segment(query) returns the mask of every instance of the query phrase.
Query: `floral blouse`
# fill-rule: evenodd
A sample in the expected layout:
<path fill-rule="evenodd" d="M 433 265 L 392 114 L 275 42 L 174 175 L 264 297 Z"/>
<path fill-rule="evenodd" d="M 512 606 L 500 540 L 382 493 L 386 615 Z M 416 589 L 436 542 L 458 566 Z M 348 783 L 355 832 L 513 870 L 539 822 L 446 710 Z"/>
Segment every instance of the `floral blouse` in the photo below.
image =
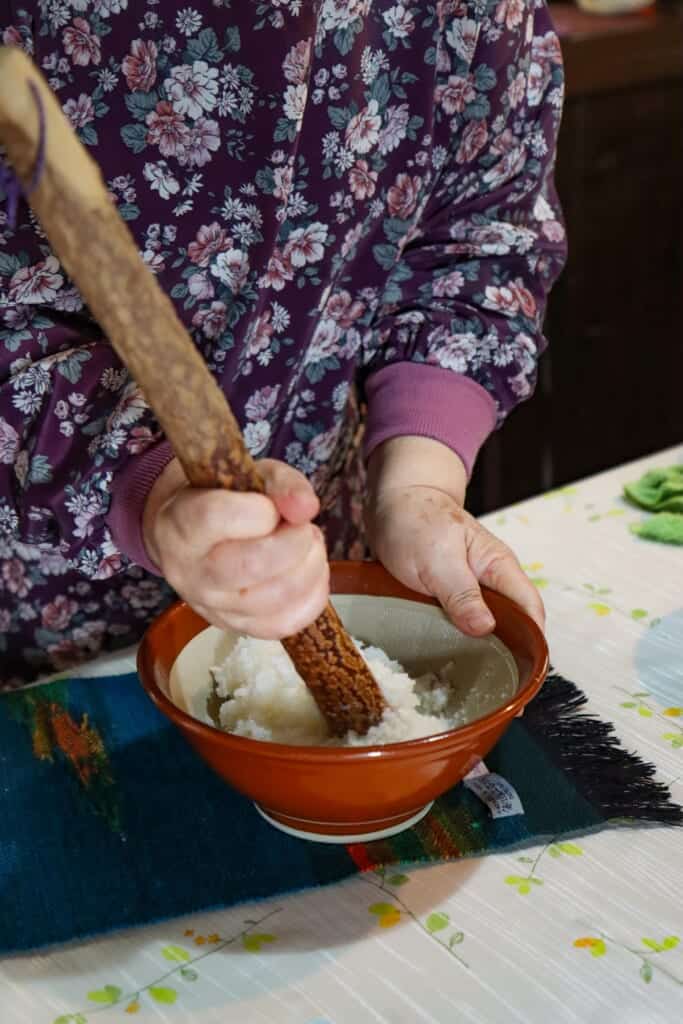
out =
<path fill-rule="evenodd" d="M 361 553 L 361 409 L 366 409 L 365 454 L 393 435 L 420 434 L 448 443 L 470 468 L 485 437 L 534 386 L 545 297 L 564 260 L 564 232 L 551 178 L 563 87 L 560 46 L 543 0 L 199 0 L 186 4 L 155 0 L 0 0 L 0 30 L 4 44 L 22 46 L 41 67 L 73 127 L 99 164 L 114 202 L 232 405 L 253 455 L 282 458 L 309 475 L 322 499 L 322 523 L 334 553 Z M 149 487 L 172 455 L 147 404 L 96 325 L 23 202 L 15 220 L 0 212 L 0 685 L 8 686 L 135 640 L 172 595 L 147 561 L 140 535 L 140 516 Z"/>

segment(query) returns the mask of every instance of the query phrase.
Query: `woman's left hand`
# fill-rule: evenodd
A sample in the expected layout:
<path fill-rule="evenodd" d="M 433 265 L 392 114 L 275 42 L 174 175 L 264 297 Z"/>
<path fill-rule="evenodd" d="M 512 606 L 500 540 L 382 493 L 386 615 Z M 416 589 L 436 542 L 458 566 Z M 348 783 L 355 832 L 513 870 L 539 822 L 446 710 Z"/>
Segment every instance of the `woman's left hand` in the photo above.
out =
<path fill-rule="evenodd" d="M 463 509 L 465 470 L 457 455 L 437 442 L 428 439 L 409 437 L 391 440 L 371 455 L 369 497 L 366 514 L 369 539 L 375 555 L 400 582 L 416 591 L 436 597 L 456 626 L 469 635 L 481 636 L 491 632 L 495 625 L 493 617 L 482 597 L 480 583 L 517 602 L 543 630 L 545 623 L 544 607 L 537 590 L 529 580 L 512 551 Z"/>

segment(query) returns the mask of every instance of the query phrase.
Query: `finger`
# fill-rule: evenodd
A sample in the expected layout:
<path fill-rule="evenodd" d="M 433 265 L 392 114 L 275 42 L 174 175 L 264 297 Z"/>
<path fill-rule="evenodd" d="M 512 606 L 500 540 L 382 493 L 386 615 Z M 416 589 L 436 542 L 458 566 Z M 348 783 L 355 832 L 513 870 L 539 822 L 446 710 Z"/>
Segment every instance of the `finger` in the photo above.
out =
<path fill-rule="evenodd" d="M 273 501 L 282 517 L 293 525 L 299 525 L 310 521 L 316 517 L 319 511 L 319 501 L 310 483 L 303 474 L 281 461 L 265 459 L 258 463 L 259 472 L 264 482 L 267 496 Z"/>
<path fill-rule="evenodd" d="M 194 578 L 196 582 L 193 591 L 202 603 L 220 608 L 242 604 L 246 595 L 275 581 L 292 582 L 308 569 L 312 555 L 321 563 L 327 560 L 321 532 L 311 524 L 297 527 L 284 524 L 268 537 L 252 541 L 225 542 L 216 546 L 202 562 Z"/>
<path fill-rule="evenodd" d="M 195 559 L 206 555 L 216 544 L 227 539 L 238 540 L 265 537 L 275 530 L 280 520 L 280 515 L 274 503 L 265 495 L 214 490 L 203 490 L 188 487 L 178 492 L 161 514 L 167 518 L 168 530 L 160 531 L 159 544 L 169 555 L 186 555 Z"/>
<path fill-rule="evenodd" d="M 447 552 L 440 552 L 436 549 L 430 564 L 419 573 L 420 580 L 429 592 L 436 597 L 453 623 L 466 634 L 477 637 L 489 634 L 495 628 L 495 621 L 483 599 L 477 579 L 468 563 L 464 542 L 459 537 L 455 545 L 451 544 Z"/>
<path fill-rule="evenodd" d="M 329 570 L 324 547 L 320 542 L 312 547 L 305 560 L 294 572 L 287 572 L 270 578 L 265 582 L 224 596 L 224 601 L 217 605 L 218 610 L 225 614 L 242 619 L 256 619 L 283 618 L 290 609 L 295 608 L 305 602 L 310 592 L 315 589 L 320 581 L 329 582 Z"/>
<path fill-rule="evenodd" d="M 200 602 L 192 605 L 207 621 L 221 629 L 230 629 L 241 634 L 268 640 L 279 640 L 292 635 L 312 624 L 322 612 L 329 598 L 329 567 L 325 558 L 311 583 L 307 581 L 293 597 L 290 591 L 285 601 L 275 599 L 271 604 L 270 600 L 257 602 L 255 614 L 244 614 L 231 610 L 224 610 L 204 606 Z M 264 614 L 264 604 L 270 609 Z"/>
<path fill-rule="evenodd" d="M 473 545 L 470 555 L 470 565 L 481 583 L 509 598 L 522 608 L 537 624 L 541 629 L 545 630 L 545 609 L 538 591 L 528 578 L 513 553 L 499 540 L 481 528 L 483 535 L 480 544 Z"/>

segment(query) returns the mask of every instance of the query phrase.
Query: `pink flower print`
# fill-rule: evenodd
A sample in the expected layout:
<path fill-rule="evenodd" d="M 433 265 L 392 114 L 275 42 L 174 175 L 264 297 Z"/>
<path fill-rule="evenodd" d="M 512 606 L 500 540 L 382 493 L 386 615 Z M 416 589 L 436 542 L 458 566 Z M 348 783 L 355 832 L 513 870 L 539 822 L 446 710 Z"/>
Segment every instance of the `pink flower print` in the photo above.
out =
<path fill-rule="evenodd" d="M 517 279 L 509 284 L 509 289 L 517 301 L 522 312 L 526 316 L 531 318 L 535 316 L 537 309 L 536 300 L 530 291 L 526 288 L 521 280 Z"/>
<path fill-rule="evenodd" d="M 410 113 L 408 104 L 388 107 L 386 113 L 385 124 L 379 135 L 378 142 L 378 147 L 381 154 L 385 155 L 395 150 L 406 137 L 408 124 L 410 119 Z"/>
<path fill-rule="evenodd" d="M 271 435 L 271 428 L 269 423 L 265 420 L 247 423 L 243 433 L 245 443 L 248 449 L 253 456 L 257 456 L 263 453 L 269 443 Z"/>
<path fill-rule="evenodd" d="M 146 248 L 142 253 L 143 261 L 153 273 L 157 274 L 162 272 L 165 268 L 165 261 L 162 254 Z"/>
<path fill-rule="evenodd" d="M 126 450 L 132 454 L 140 454 L 146 450 L 158 439 L 159 435 L 155 434 L 147 427 L 141 427 L 137 426 L 132 429 L 128 440 L 126 443 Z"/>
<path fill-rule="evenodd" d="M 451 24 L 446 34 L 447 43 L 452 46 L 459 57 L 469 64 L 474 56 L 481 24 L 474 20 L 459 15 Z"/>
<path fill-rule="evenodd" d="M 64 281 L 57 258 L 51 255 L 41 262 L 19 270 L 14 273 L 10 281 L 9 290 L 9 297 L 11 302 L 33 304 L 31 303 L 47 304 L 53 302 Z"/>
<path fill-rule="evenodd" d="M 405 220 L 413 214 L 416 208 L 419 191 L 423 180 L 418 176 L 412 177 L 408 174 L 400 173 L 397 177 L 394 185 L 389 188 L 387 197 L 388 201 L 388 209 L 391 216 Z"/>
<path fill-rule="evenodd" d="M 333 31 L 339 28 L 346 28 L 358 18 L 364 17 L 368 12 L 372 0 L 326 0 L 322 6 L 321 15 L 325 31 Z"/>
<path fill-rule="evenodd" d="M 327 238 L 328 226 L 320 222 L 315 222 L 305 228 L 295 229 L 288 237 L 284 250 L 284 256 L 291 261 L 292 266 L 300 267 L 320 261 L 324 254 L 324 244 Z"/>
<path fill-rule="evenodd" d="M 491 285 L 486 287 L 485 292 L 486 301 L 485 302 L 486 307 L 501 313 L 507 316 L 513 316 L 519 311 L 519 300 L 513 290 L 509 287 L 498 287 Z"/>
<path fill-rule="evenodd" d="M 23 42 L 22 37 L 18 29 L 14 26 L 8 26 L 3 32 L 2 38 L 4 46 L 22 46 Z"/>
<path fill-rule="evenodd" d="M 100 620 L 95 620 L 82 623 L 84 624 L 75 628 L 72 634 L 74 641 L 92 653 L 98 653 L 100 646 L 102 637 L 106 631 L 106 623 Z"/>
<path fill-rule="evenodd" d="M 15 462 L 19 449 L 19 436 L 16 431 L 4 418 L 0 417 L 0 464 L 11 465 Z"/>
<path fill-rule="evenodd" d="M 491 152 L 497 155 L 504 155 L 510 153 L 518 147 L 517 140 L 510 129 L 506 128 L 503 132 L 494 138 L 491 144 Z"/>
<path fill-rule="evenodd" d="M 180 162 L 192 168 L 205 166 L 211 159 L 212 152 L 216 152 L 220 145 L 220 132 L 218 122 L 204 118 L 199 118 L 191 128 L 189 140 L 183 156 Z"/>
<path fill-rule="evenodd" d="M 288 119 L 295 122 L 298 130 L 302 122 L 306 104 L 308 91 L 306 84 L 300 84 L 296 85 L 289 85 L 285 91 L 283 106 L 284 115 Z"/>
<path fill-rule="evenodd" d="M 519 72 L 515 77 L 509 87 L 508 92 L 511 108 L 516 109 L 523 100 L 526 90 L 526 77 L 523 72 Z"/>
<path fill-rule="evenodd" d="M 132 91 L 139 91 L 146 92 L 150 91 L 156 82 L 157 76 L 156 62 L 158 54 L 158 49 L 155 41 L 145 41 L 138 39 L 131 42 L 131 53 L 125 57 L 122 63 L 122 69 L 128 88 Z"/>
<path fill-rule="evenodd" d="M 376 184 L 378 176 L 378 172 L 370 169 L 367 161 L 361 159 L 356 161 L 355 165 L 349 170 L 349 186 L 355 199 L 361 201 L 372 197 L 376 190 Z"/>
<path fill-rule="evenodd" d="M 488 139 L 488 132 L 485 120 L 470 121 L 463 133 L 462 139 L 456 155 L 456 161 L 461 164 L 471 162 L 485 146 Z"/>
<path fill-rule="evenodd" d="M 284 202 L 287 201 L 292 188 L 294 176 L 294 171 L 292 165 L 284 165 L 286 166 L 277 167 L 273 173 L 274 183 L 273 195 Z"/>
<path fill-rule="evenodd" d="M 301 84 L 305 83 L 310 62 L 311 46 L 311 38 L 301 40 L 290 48 L 283 62 L 283 67 L 284 75 L 287 81 L 295 85 Z"/>
<path fill-rule="evenodd" d="M 495 20 L 497 24 L 505 24 L 508 29 L 512 30 L 523 21 L 525 10 L 525 0 L 500 0 L 496 9 Z"/>
<path fill-rule="evenodd" d="M 57 294 L 54 301 L 54 308 L 61 311 L 70 312 L 77 312 L 83 309 L 83 300 L 80 294 L 75 287 L 60 290 Z"/>
<path fill-rule="evenodd" d="M 287 282 L 293 280 L 293 273 L 292 264 L 288 256 L 279 250 L 275 249 L 267 265 L 266 273 L 260 278 L 259 283 L 262 287 L 271 288 L 277 291 L 281 291 Z"/>
<path fill-rule="evenodd" d="M 407 5 L 403 3 L 398 3 L 383 14 L 383 19 L 387 26 L 389 32 L 397 39 L 406 39 L 413 31 L 415 26 L 413 12 L 407 9 Z"/>
<path fill-rule="evenodd" d="M 198 310 L 193 317 L 193 325 L 200 328 L 206 337 L 212 339 L 219 337 L 225 329 L 227 321 L 227 308 L 223 302 L 215 301 L 207 308 Z"/>
<path fill-rule="evenodd" d="M 180 185 L 178 181 L 171 172 L 167 163 L 165 160 L 161 160 L 157 163 L 145 163 L 143 170 L 143 176 L 149 183 L 152 191 L 157 191 L 162 199 L 169 199 L 171 195 L 177 194 L 180 189 Z"/>
<path fill-rule="evenodd" d="M 128 602 L 132 608 L 139 609 L 151 610 L 155 609 L 159 602 L 161 595 L 159 585 L 155 580 L 140 580 L 142 581 L 128 584 L 122 588 L 121 594 L 124 600 Z"/>
<path fill-rule="evenodd" d="M 239 294 L 246 283 L 249 270 L 249 263 L 247 254 L 237 247 L 218 254 L 210 268 L 212 275 L 216 277 L 231 290 L 234 295 Z"/>
<path fill-rule="evenodd" d="M 348 257 L 352 250 L 357 244 L 361 237 L 363 232 L 363 227 L 362 223 L 358 223 L 346 233 L 344 240 L 341 247 L 341 254 L 344 258 Z"/>
<path fill-rule="evenodd" d="M 191 295 L 199 301 L 204 301 L 212 299 L 215 294 L 214 286 L 206 273 L 201 272 L 192 275 L 188 280 L 188 289 Z"/>
<path fill-rule="evenodd" d="M 458 373 L 466 373 L 472 361 L 476 358 L 478 346 L 476 336 L 469 334 L 450 335 L 445 328 L 440 327 L 429 337 L 433 345 L 438 341 L 438 347 L 435 347 L 427 362 L 429 362 Z"/>
<path fill-rule="evenodd" d="M 325 314 L 330 317 L 338 324 L 341 329 L 346 330 L 351 327 L 356 320 L 364 313 L 365 309 L 364 303 L 352 300 L 351 295 L 346 291 L 342 291 L 330 297 L 325 308 Z"/>
<path fill-rule="evenodd" d="M 148 127 L 147 141 L 158 146 L 163 156 L 182 159 L 185 153 L 185 149 L 190 140 L 190 132 L 189 128 L 183 119 L 168 101 L 160 101 L 154 110 L 147 115 L 146 122 Z"/>
<path fill-rule="evenodd" d="M 547 32 L 543 37 L 534 37 L 532 44 L 532 58 L 537 61 L 542 62 L 546 62 L 558 65 L 562 63 L 562 56 L 558 35 L 554 32 Z"/>
<path fill-rule="evenodd" d="M 528 104 L 533 107 L 541 104 L 543 97 L 549 78 L 550 73 L 546 64 L 532 61 L 529 67 L 528 80 Z"/>
<path fill-rule="evenodd" d="M 90 64 L 99 64 L 101 60 L 100 38 L 92 32 L 90 25 L 87 20 L 79 17 L 74 19 L 71 26 L 65 28 L 62 37 L 65 52 L 71 58 L 73 65 L 86 67 Z"/>
<path fill-rule="evenodd" d="M 259 316 L 255 322 L 247 340 L 246 352 L 248 356 L 255 356 L 269 348 L 274 330 L 271 320 L 271 311 L 267 310 Z"/>
<path fill-rule="evenodd" d="M 245 414 L 248 419 L 255 421 L 265 419 L 274 408 L 277 402 L 280 389 L 280 385 L 274 386 L 266 386 L 256 391 L 248 400 L 245 407 Z"/>
<path fill-rule="evenodd" d="M 317 362 L 336 354 L 339 335 L 339 328 L 333 319 L 329 318 L 323 318 L 318 324 L 308 349 L 308 359 L 312 362 Z"/>
<path fill-rule="evenodd" d="M 552 219 L 546 221 L 542 224 L 541 231 L 544 236 L 550 241 L 554 243 L 559 243 L 563 241 L 565 237 L 565 230 L 562 224 L 556 220 Z"/>
<path fill-rule="evenodd" d="M 382 123 L 377 100 L 372 99 L 367 106 L 351 119 L 346 128 L 345 138 L 347 144 L 352 151 L 366 155 L 378 141 Z"/>
<path fill-rule="evenodd" d="M 464 285 L 465 281 L 464 275 L 457 270 L 436 279 L 432 289 L 434 297 L 447 298 L 452 298 L 458 295 L 461 291 Z"/>
<path fill-rule="evenodd" d="M 471 74 L 466 77 L 450 75 L 447 84 L 437 87 L 436 98 L 447 114 L 452 115 L 464 111 L 466 107 L 476 99 L 476 92 Z"/>
<path fill-rule="evenodd" d="M 78 604 L 64 595 L 58 595 L 55 599 L 44 607 L 41 614 L 43 626 L 48 629 L 54 632 L 62 632 L 67 628 L 71 620 L 78 610 Z"/>
<path fill-rule="evenodd" d="M 334 427 L 325 432 L 322 432 L 310 440 L 308 447 L 308 455 L 317 462 L 327 461 L 332 454 L 340 432 Z"/>
<path fill-rule="evenodd" d="M 196 119 L 206 112 L 212 111 L 217 104 L 218 84 L 218 69 L 210 66 L 204 61 L 195 61 L 192 66 L 185 64 L 174 67 L 165 83 L 167 92 L 174 110 L 181 115 Z"/>
<path fill-rule="evenodd" d="M 63 108 L 65 114 L 74 128 L 83 128 L 88 124 L 95 120 L 95 111 L 93 102 L 90 96 L 82 93 L 77 100 L 71 99 L 67 101 Z"/>
<path fill-rule="evenodd" d="M 16 558 L 12 558 L 2 562 L 2 579 L 7 590 L 15 595 L 19 598 L 25 598 L 28 594 L 30 588 L 25 576 L 24 564 Z"/>
<path fill-rule="evenodd" d="M 188 255 L 191 262 L 201 267 L 207 267 L 214 256 L 233 247 L 232 239 L 228 236 L 223 228 L 216 221 L 209 225 L 200 227 L 196 236 L 196 240 L 190 243 L 188 247 Z"/>
<path fill-rule="evenodd" d="M 8 308 L 4 314 L 5 325 L 15 331 L 27 329 L 31 321 L 28 311 L 24 309 L 14 309 Z"/>

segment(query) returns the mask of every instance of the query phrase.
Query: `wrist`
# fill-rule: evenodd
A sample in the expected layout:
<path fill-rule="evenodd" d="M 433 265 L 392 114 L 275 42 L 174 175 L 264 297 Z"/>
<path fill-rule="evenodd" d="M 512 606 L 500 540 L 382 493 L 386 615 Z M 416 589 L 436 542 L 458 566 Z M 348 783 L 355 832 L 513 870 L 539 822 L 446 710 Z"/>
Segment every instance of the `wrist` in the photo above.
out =
<path fill-rule="evenodd" d="M 447 494 L 459 505 L 464 505 L 467 482 L 467 470 L 461 458 L 446 445 L 433 439 L 419 436 L 404 436 L 393 438 L 378 446 L 372 453 L 368 461 L 368 503 L 375 507 L 389 492 L 412 487 L 429 487 Z"/>
<path fill-rule="evenodd" d="M 156 529 L 160 512 L 163 507 L 180 488 L 187 485 L 187 479 L 180 463 L 177 458 L 173 458 L 162 471 L 155 481 L 148 494 L 143 511 L 141 528 L 142 540 L 149 559 L 160 568 L 160 553 Z"/>

